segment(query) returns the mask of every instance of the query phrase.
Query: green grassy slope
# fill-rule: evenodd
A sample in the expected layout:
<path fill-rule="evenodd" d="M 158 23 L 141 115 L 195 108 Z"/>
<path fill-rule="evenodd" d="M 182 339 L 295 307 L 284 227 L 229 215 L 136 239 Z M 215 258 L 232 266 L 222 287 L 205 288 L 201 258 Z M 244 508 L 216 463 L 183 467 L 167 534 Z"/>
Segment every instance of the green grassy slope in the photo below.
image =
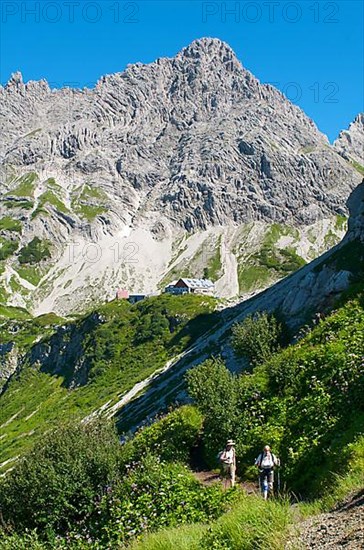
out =
<path fill-rule="evenodd" d="M 206 362 L 189 373 L 192 385 L 192 394 L 206 417 L 209 433 L 204 445 L 206 457 L 213 462 L 217 452 L 226 437 L 233 434 L 236 441 L 239 458 L 239 469 L 242 475 L 248 475 L 257 450 L 267 442 L 272 444 L 284 463 L 284 478 L 288 486 L 297 493 L 319 495 L 330 482 L 332 471 L 340 475 L 348 460 L 343 450 L 364 433 L 364 404 L 362 398 L 364 391 L 364 297 L 360 292 L 358 297 L 340 307 L 294 345 L 290 345 L 250 372 L 244 371 L 239 377 L 230 373 L 220 361 Z M 221 415 L 224 392 L 230 394 L 228 419 Z M 206 380 L 215 381 L 210 387 Z"/>
<path fill-rule="evenodd" d="M 164 365 L 167 360 L 186 348 L 216 322 L 215 302 L 212 298 L 189 295 L 181 297 L 165 295 L 146 300 L 134 306 L 125 301 L 110 302 L 76 321 L 66 321 L 47 317 L 48 326 L 39 326 L 41 318 L 24 323 L 21 330 L 14 335 L 8 329 L 15 324 L 12 320 L 0 327 L 4 342 L 14 341 L 20 353 L 25 356 L 21 370 L 14 375 L 5 387 L 0 398 L 0 424 L 3 436 L 0 454 L 0 462 L 6 461 L 21 453 L 32 444 L 34 440 L 62 418 L 82 418 L 106 403 L 113 404 L 136 383 L 142 380 Z M 35 339 L 41 340 L 34 344 Z"/>

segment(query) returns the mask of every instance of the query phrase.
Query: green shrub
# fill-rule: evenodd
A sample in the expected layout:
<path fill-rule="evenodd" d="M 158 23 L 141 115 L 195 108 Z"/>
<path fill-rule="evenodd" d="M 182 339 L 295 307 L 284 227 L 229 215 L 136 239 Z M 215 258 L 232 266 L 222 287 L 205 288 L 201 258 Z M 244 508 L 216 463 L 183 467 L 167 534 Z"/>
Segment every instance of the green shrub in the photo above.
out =
<path fill-rule="evenodd" d="M 167 342 L 169 338 L 170 334 L 169 327 L 169 323 L 166 317 L 162 312 L 156 311 L 157 312 L 149 313 L 145 314 L 140 320 L 140 321 L 136 327 L 136 333 L 134 340 L 135 345 L 150 341 L 155 338 L 159 339 L 163 342 Z"/>
<path fill-rule="evenodd" d="M 0 237 L 0 260 L 4 260 L 11 256 L 17 249 L 19 244 L 19 241 L 15 240 L 10 240 L 4 239 Z"/>
<path fill-rule="evenodd" d="M 53 540 L 44 541 L 39 535 L 36 530 L 26 532 L 20 535 L 15 533 L 8 535 L 0 530 L 0 546 L 1 550 L 77 550 L 102 550 L 102 546 L 96 541 L 92 541 L 89 536 L 87 538 L 77 533 L 73 532 L 64 537 L 58 536 L 53 537 Z"/>
<path fill-rule="evenodd" d="M 278 322 L 274 315 L 270 315 L 266 312 L 258 313 L 253 315 L 249 315 L 240 323 L 234 325 L 232 329 L 232 344 L 235 351 L 238 356 L 247 357 L 251 365 L 255 366 L 268 360 L 274 352 L 279 349 L 279 344 L 282 334 L 282 327 Z"/>
<path fill-rule="evenodd" d="M 158 456 L 161 460 L 170 461 L 187 462 L 190 457 L 191 448 L 196 444 L 201 433 L 203 420 L 202 414 L 194 406 L 184 406 L 171 412 L 154 423 L 150 426 L 142 428 L 135 436 L 132 440 L 127 443 L 123 452 L 123 456 L 128 456 L 128 460 L 139 460 L 148 452 Z"/>
<path fill-rule="evenodd" d="M 164 462 L 146 451 L 142 459 L 127 466 L 123 478 L 119 474 L 119 443 L 109 426 L 95 422 L 86 426 L 74 428 L 63 428 L 45 438 L 44 447 L 35 449 L 1 483 L 1 506 L 9 535 L 0 534 L 1 547 L 11 549 L 19 548 L 39 550 L 47 540 L 47 548 L 116 548 L 146 531 L 152 531 L 164 526 L 172 526 L 215 519 L 225 511 L 227 505 L 236 495 L 235 491 L 224 492 L 219 484 L 204 488 L 186 467 L 178 463 Z"/>
<path fill-rule="evenodd" d="M 0 546 L 2 550 L 45 550 L 46 546 L 44 544 L 41 540 L 36 531 L 28 532 L 21 534 L 23 535 L 14 534 L 10 535 L 6 535 L 3 531 L 0 530 Z"/>
<path fill-rule="evenodd" d="M 186 377 L 189 395 L 194 399 L 205 418 L 203 442 L 206 459 L 211 466 L 217 466 L 216 453 L 224 447 L 227 439 L 233 436 L 237 412 L 237 394 L 236 377 L 230 373 L 221 360 L 208 360 L 195 368 L 187 372 Z"/>
<path fill-rule="evenodd" d="M 103 487 L 118 476 L 120 446 L 115 430 L 105 423 L 95 421 L 85 425 L 66 425 L 53 432 L 47 433 L 42 439 L 15 467 L 0 483 L 0 504 L 4 521 L 19 532 L 24 530 L 37 528 L 42 532 L 65 532 L 72 523 L 91 514 L 95 506 L 95 499 L 102 494 Z"/>
<path fill-rule="evenodd" d="M 184 465 L 161 462 L 156 458 L 147 454 L 141 462 L 131 468 L 130 472 L 117 486 L 113 487 L 112 493 L 104 498 L 100 506 L 101 514 L 98 520 L 102 525 L 104 536 L 101 540 L 106 547 L 117 548 L 119 544 L 136 537 L 146 531 L 152 531 L 164 527 L 211 520 L 221 515 L 226 508 L 226 504 L 233 498 L 235 491 L 224 492 L 219 485 L 207 487 L 202 486 L 188 470 Z"/>

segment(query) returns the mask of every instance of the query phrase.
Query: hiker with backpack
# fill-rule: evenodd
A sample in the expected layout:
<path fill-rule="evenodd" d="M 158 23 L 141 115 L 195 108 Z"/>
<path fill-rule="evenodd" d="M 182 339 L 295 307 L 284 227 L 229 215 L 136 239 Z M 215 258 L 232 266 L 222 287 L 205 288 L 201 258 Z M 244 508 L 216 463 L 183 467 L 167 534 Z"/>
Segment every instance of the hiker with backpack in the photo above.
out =
<path fill-rule="evenodd" d="M 279 460 L 271 451 L 270 447 L 266 445 L 263 450 L 256 459 L 255 464 L 259 470 L 259 481 L 260 489 L 265 500 L 267 500 L 269 494 L 273 494 L 274 472 L 274 468 L 279 465 Z"/>
<path fill-rule="evenodd" d="M 229 439 L 226 444 L 225 449 L 219 453 L 218 457 L 223 470 L 223 476 L 230 478 L 231 487 L 234 487 L 235 483 L 236 465 L 236 459 L 235 444 L 233 440 Z"/>

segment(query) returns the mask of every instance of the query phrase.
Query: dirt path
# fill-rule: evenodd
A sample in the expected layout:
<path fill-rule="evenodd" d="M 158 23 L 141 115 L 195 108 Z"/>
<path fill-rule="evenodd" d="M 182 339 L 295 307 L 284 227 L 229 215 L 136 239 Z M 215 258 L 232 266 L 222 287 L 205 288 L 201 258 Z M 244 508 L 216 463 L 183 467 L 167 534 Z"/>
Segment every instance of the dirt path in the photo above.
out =
<path fill-rule="evenodd" d="M 228 487 L 227 479 L 223 478 L 220 474 L 213 471 L 194 471 L 195 478 L 203 484 L 207 486 L 217 483 L 221 483 L 224 487 Z M 238 479 L 237 484 L 245 490 L 247 494 L 258 494 L 258 489 L 257 485 L 253 482 L 246 481 L 241 483 Z"/>
<path fill-rule="evenodd" d="M 356 494 L 345 503 L 332 512 L 318 515 L 308 519 L 297 525 L 298 534 L 292 537 L 286 546 L 286 550 L 304 550 L 308 549 L 319 550 L 333 550 L 337 549 L 352 550 L 359 550 L 364 549 L 364 489 L 361 492 Z"/>

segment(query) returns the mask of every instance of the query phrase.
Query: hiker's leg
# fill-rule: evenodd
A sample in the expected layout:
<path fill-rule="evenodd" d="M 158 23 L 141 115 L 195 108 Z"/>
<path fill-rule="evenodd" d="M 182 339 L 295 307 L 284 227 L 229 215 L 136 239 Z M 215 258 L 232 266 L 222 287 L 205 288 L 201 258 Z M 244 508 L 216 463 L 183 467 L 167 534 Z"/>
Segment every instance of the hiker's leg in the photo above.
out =
<path fill-rule="evenodd" d="M 229 467 L 227 464 L 223 464 L 223 475 L 224 483 L 223 485 L 225 490 L 227 489 L 228 485 L 228 481 L 230 473 L 229 472 Z"/>
<path fill-rule="evenodd" d="M 222 482 L 224 478 L 224 473 L 225 471 L 223 465 L 220 465 L 220 477 Z"/>
<path fill-rule="evenodd" d="M 269 475 L 269 471 L 265 471 L 264 489 L 264 499 L 267 500 L 270 493 Z"/>
<path fill-rule="evenodd" d="M 235 467 L 234 465 L 230 465 L 230 475 L 231 483 L 231 487 L 234 487 L 235 485 Z"/>
<path fill-rule="evenodd" d="M 267 499 L 268 493 L 268 487 L 266 473 L 264 470 L 260 473 L 260 483 L 262 495 L 265 500 Z"/>

